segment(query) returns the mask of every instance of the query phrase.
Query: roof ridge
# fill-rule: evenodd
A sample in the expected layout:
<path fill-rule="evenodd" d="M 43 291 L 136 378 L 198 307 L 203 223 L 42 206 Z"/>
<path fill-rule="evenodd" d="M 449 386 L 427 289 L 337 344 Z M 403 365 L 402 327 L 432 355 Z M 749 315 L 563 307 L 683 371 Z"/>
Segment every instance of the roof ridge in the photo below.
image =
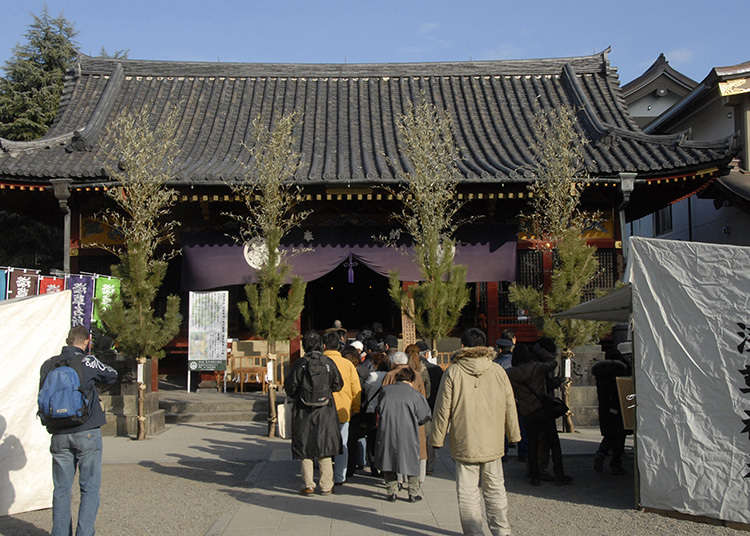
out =
<path fill-rule="evenodd" d="M 124 70 L 121 63 L 117 63 L 93 112 L 85 126 L 75 130 L 69 145 L 70 150 L 89 150 L 93 145 L 100 134 L 105 122 L 112 110 L 115 100 L 115 98 L 121 87 L 124 79 Z"/>
<path fill-rule="evenodd" d="M 574 63 L 587 72 L 597 72 L 608 62 L 608 49 L 602 52 L 584 56 L 556 57 L 550 58 L 420 62 L 340 63 L 223 62 L 101 58 L 81 55 L 82 70 L 93 73 L 111 71 L 111 63 L 121 62 L 128 76 L 141 74 L 146 76 L 148 71 L 153 76 L 162 76 L 158 71 L 163 71 L 165 76 L 184 74 L 191 71 L 206 76 L 218 76 L 231 72 L 233 76 L 269 76 L 326 76 L 334 78 L 357 76 L 393 76 L 466 75 L 479 75 L 494 72 L 502 74 L 501 68 L 507 68 L 511 74 L 532 74 L 552 72 L 553 68 L 560 69 L 564 64 Z"/>
<path fill-rule="evenodd" d="M 87 150 L 92 147 L 100 132 L 113 106 L 116 93 L 121 86 L 124 76 L 124 72 L 121 65 L 117 65 L 114 70 L 100 98 L 94 111 L 84 126 L 76 129 L 53 136 L 29 141 L 14 141 L 0 138 L 0 149 L 13 155 L 23 152 L 52 147 L 56 145 L 67 145 L 66 150 L 72 151 L 77 150 Z M 57 118 L 62 113 L 58 112 Z"/>

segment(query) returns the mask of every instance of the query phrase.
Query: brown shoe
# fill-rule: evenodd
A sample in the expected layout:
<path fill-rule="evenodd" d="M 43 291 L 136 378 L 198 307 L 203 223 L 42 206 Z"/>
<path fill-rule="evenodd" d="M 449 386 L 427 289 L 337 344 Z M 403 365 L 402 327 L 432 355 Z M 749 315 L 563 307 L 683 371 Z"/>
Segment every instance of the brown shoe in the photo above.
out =
<path fill-rule="evenodd" d="M 315 489 L 306 487 L 300 490 L 300 494 L 306 496 L 312 495 L 314 492 L 314 490 Z"/>

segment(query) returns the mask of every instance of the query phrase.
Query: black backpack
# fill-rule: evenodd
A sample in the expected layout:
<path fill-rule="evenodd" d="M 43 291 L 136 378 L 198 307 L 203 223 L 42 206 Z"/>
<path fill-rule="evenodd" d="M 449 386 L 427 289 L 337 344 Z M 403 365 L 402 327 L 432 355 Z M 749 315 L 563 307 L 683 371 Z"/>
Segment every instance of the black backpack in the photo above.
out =
<path fill-rule="evenodd" d="M 313 354 L 306 357 L 306 362 L 304 367 L 299 400 L 303 405 L 311 407 L 320 407 L 327 406 L 332 396 L 330 385 L 330 376 L 331 372 L 328 359 L 319 354 Z"/>

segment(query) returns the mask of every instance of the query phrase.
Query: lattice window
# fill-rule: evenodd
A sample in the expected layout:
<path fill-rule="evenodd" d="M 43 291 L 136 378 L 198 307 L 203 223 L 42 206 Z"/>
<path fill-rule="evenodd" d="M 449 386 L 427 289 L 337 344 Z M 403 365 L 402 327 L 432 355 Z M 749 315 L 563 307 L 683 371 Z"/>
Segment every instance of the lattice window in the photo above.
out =
<path fill-rule="evenodd" d="M 543 287 L 543 269 L 542 252 L 537 250 L 529 249 L 518 250 L 517 255 L 517 281 L 520 286 L 531 286 L 540 289 Z"/>
<path fill-rule="evenodd" d="M 522 286 L 530 286 L 540 289 L 543 287 L 543 275 L 542 252 L 535 250 L 529 250 L 526 249 L 517 251 L 517 283 Z M 509 287 L 512 282 L 502 281 L 498 285 L 498 295 L 499 317 L 507 317 L 516 318 L 518 314 L 518 310 L 516 306 L 509 301 Z"/>
<path fill-rule="evenodd" d="M 596 275 L 592 281 L 585 287 L 583 292 L 582 301 L 587 301 L 595 298 L 599 289 L 610 289 L 614 287 L 617 278 L 616 253 L 616 249 L 607 249 L 601 248 L 596 251 L 596 257 L 599 263 L 599 267 Z"/>
<path fill-rule="evenodd" d="M 480 282 L 478 286 L 478 310 L 486 315 L 488 309 L 487 298 L 487 282 Z"/>
<path fill-rule="evenodd" d="M 512 282 L 504 281 L 500 281 L 498 287 L 498 299 L 499 309 L 498 313 L 500 317 L 517 317 L 517 307 L 509 301 L 509 287 Z"/>

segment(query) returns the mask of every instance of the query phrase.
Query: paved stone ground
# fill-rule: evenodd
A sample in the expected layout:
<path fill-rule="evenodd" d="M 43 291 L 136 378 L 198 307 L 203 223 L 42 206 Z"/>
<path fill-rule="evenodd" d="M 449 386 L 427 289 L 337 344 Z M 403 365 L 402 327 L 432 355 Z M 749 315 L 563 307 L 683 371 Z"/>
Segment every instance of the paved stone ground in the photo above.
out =
<path fill-rule="evenodd" d="M 366 475 L 356 475 L 334 495 L 303 497 L 297 494 L 300 484 L 297 462 L 290 460 L 288 441 L 263 438 L 264 426 L 256 422 L 171 425 L 163 434 L 139 443 L 125 438 L 105 438 L 102 502 L 97 522 L 98 536 L 132 535 L 187 536 L 274 535 L 315 536 L 319 534 L 357 536 L 396 534 L 409 536 L 428 535 L 461 535 L 456 502 L 452 463 L 445 448 L 440 450 L 436 472 L 424 485 L 425 500 L 417 504 L 385 502 L 382 483 Z M 598 439 L 598 430 L 583 430 L 577 435 L 562 435 L 566 469 L 575 479 L 574 485 L 561 487 L 545 484 L 537 488 L 527 484 L 523 465 L 512 459 L 505 464 L 511 521 L 515 535 L 645 535 L 672 534 L 688 536 L 746 534 L 728 528 L 669 518 L 633 509 L 633 477 L 593 473 L 590 460 Z M 0 535 L 36 536 L 48 533 L 51 523 L 51 509 L 0 518 Z"/>

